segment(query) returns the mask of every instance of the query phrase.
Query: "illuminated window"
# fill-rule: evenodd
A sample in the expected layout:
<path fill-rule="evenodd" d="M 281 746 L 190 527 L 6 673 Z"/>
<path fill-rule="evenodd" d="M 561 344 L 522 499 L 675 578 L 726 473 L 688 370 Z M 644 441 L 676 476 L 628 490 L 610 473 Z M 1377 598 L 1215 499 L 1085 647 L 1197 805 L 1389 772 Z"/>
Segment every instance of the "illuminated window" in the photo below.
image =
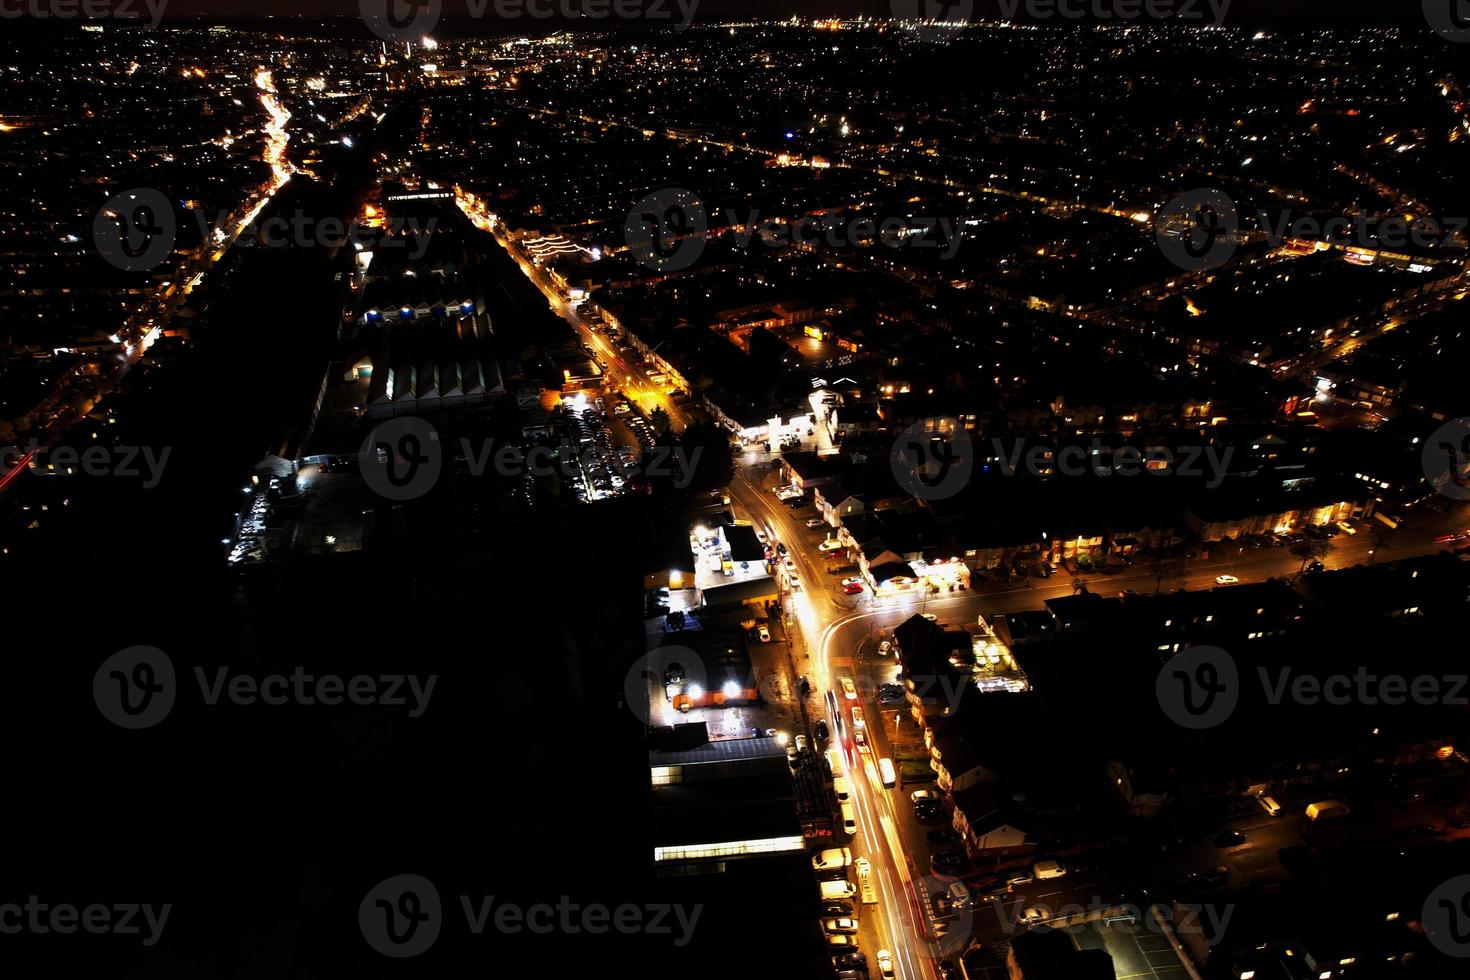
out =
<path fill-rule="evenodd" d="M 790 836 L 731 842 L 663 846 L 655 847 L 655 861 L 691 860 L 708 858 L 801 851 L 805 847 L 801 835 Z"/>

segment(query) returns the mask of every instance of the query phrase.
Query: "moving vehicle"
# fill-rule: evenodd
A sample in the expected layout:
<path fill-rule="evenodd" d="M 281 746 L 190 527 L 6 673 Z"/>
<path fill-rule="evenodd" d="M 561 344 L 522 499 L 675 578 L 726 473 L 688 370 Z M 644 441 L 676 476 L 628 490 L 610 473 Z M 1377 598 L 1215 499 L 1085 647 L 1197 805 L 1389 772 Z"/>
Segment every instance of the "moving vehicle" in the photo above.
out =
<path fill-rule="evenodd" d="M 957 910 L 970 908 L 974 900 L 972 894 L 966 885 L 960 881 L 950 882 L 944 896 L 950 907 Z"/>
<path fill-rule="evenodd" d="M 879 973 L 881 980 L 894 980 L 895 976 L 894 967 L 894 963 L 892 955 L 887 949 L 880 949 L 877 954 L 877 964 L 879 969 Z"/>
<path fill-rule="evenodd" d="M 1351 811 L 1347 804 L 1336 800 L 1324 800 L 1309 804 L 1305 811 L 1308 818 L 1314 821 L 1325 819 L 1333 819 L 1349 815 Z"/>
<path fill-rule="evenodd" d="M 839 802 L 845 805 L 850 797 L 850 792 L 848 784 L 844 776 L 834 776 L 833 783 L 834 794 Z"/>
<path fill-rule="evenodd" d="M 879 642 L 878 651 L 878 656 L 888 656 L 892 649 L 892 641 L 884 640 Z"/>
<path fill-rule="evenodd" d="M 853 681 L 850 677 L 841 677 L 841 684 L 844 696 L 848 700 L 856 700 L 857 695 Z"/>
<path fill-rule="evenodd" d="M 1215 577 L 1215 584 L 1220 585 L 1237 584 L 1240 580 L 1236 576 L 1225 574 Z"/>
<path fill-rule="evenodd" d="M 758 637 L 760 642 L 767 643 L 771 642 L 771 635 L 768 627 L 763 625 L 757 628 Z"/>
<path fill-rule="evenodd" d="M 840 809 L 844 831 L 850 835 L 856 836 L 857 830 L 857 824 L 854 809 L 851 802 L 844 802 L 840 804 Z"/>
<path fill-rule="evenodd" d="M 854 742 L 860 752 L 867 753 L 870 749 L 867 739 L 865 730 L 861 728 L 854 728 Z"/>
<path fill-rule="evenodd" d="M 1017 923 L 1028 927 L 1044 923 L 1050 920 L 1051 912 L 1043 906 L 1032 906 L 1024 909 L 1022 913 L 1018 916 Z"/>
<path fill-rule="evenodd" d="M 1337 521 L 1336 525 L 1342 532 L 1350 536 L 1356 535 L 1357 530 L 1346 521 Z"/>
<path fill-rule="evenodd" d="M 1245 834 L 1238 830 L 1232 829 L 1221 832 L 1214 839 L 1214 846 L 1217 848 L 1230 848 L 1239 846 L 1245 843 L 1247 839 Z"/>
<path fill-rule="evenodd" d="M 896 773 L 892 760 L 887 757 L 883 757 L 878 760 L 878 765 L 881 783 L 885 788 L 890 789 L 894 787 L 896 783 Z"/>
<path fill-rule="evenodd" d="M 842 869 L 850 865 L 853 859 L 851 849 L 846 847 L 824 849 L 811 857 L 813 869 L 819 871 Z"/>
<path fill-rule="evenodd" d="M 844 769 L 841 755 L 838 749 L 834 748 L 828 748 L 825 753 L 828 770 L 831 776 L 836 777 L 840 776 L 844 773 Z"/>
<path fill-rule="evenodd" d="M 842 590 L 845 595 L 854 595 L 862 593 L 864 590 L 863 584 L 854 582 L 843 586 Z"/>
<path fill-rule="evenodd" d="M 1060 862 L 1054 860 L 1038 861 L 1033 867 L 1033 874 L 1037 880 L 1046 880 L 1064 877 L 1067 873 L 1066 867 Z"/>
<path fill-rule="evenodd" d="M 1263 810 L 1269 815 L 1273 817 L 1280 817 L 1282 813 L 1282 808 L 1278 802 L 1271 796 L 1258 796 L 1257 801 Z"/>

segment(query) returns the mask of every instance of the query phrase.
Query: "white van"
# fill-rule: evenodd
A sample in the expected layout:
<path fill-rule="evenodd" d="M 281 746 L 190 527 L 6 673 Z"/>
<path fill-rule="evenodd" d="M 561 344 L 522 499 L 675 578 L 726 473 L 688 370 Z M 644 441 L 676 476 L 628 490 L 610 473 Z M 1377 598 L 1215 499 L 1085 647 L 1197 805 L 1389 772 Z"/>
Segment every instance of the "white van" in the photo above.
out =
<path fill-rule="evenodd" d="M 1324 800 L 1309 804 L 1306 809 L 1306 816 L 1314 822 L 1323 819 L 1330 819 L 1347 816 L 1351 813 L 1350 809 L 1347 804 L 1336 800 Z"/>
<path fill-rule="evenodd" d="M 896 774 L 892 759 L 885 757 L 881 757 L 878 762 L 881 783 L 884 787 L 889 789 L 894 788 L 896 781 Z"/>
<path fill-rule="evenodd" d="M 840 806 L 841 813 L 844 831 L 850 835 L 856 836 L 857 828 L 855 812 L 850 802 L 843 802 Z"/>
<path fill-rule="evenodd" d="M 1258 802 L 1264 811 L 1269 815 L 1273 817 L 1280 817 L 1282 813 L 1282 807 L 1273 797 L 1264 795 L 1257 797 Z"/>
<path fill-rule="evenodd" d="M 844 776 L 838 776 L 833 779 L 833 786 L 834 792 L 838 801 L 846 807 L 850 798 L 849 791 L 849 786 Z"/>
<path fill-rule="evenodd" d="M 853 882 L 843 879 L 826 880 L 819 882 L 820 890 L 820 896 L 823 901 L 833 901 L 849 899 L 856 895 L 857 889 Z"/>

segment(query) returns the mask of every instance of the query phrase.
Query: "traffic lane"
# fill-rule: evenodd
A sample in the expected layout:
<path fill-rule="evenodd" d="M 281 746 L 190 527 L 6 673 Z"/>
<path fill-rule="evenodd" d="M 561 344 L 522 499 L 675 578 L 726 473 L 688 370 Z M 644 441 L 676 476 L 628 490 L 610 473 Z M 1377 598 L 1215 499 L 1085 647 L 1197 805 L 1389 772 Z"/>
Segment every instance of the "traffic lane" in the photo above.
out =
<path fill-rule="evenodd" d="M 858 823 L 858 833 L 852 842 L 854 855 L 866 857 L 871 863 L 871 871 L 883 911 L 880 915 L 867 917 L 873 945 L 865 949 L 871 967 L 878 947 L 893 951 L 899 976 L 926 977 L 930 975 L 926 965 L 929 952 L 924 946 L 911 903 L 907 873 L 899 871 L 903 856 L 893 854 L 891 833 L 892 815 L 880 785 L 875 787 L 866 764 L 870 754 L 861 752 L 852 741 L 846 699 L 835 693 L 829 703 L 829 724 L 839 739 L 850 797 Z"/>

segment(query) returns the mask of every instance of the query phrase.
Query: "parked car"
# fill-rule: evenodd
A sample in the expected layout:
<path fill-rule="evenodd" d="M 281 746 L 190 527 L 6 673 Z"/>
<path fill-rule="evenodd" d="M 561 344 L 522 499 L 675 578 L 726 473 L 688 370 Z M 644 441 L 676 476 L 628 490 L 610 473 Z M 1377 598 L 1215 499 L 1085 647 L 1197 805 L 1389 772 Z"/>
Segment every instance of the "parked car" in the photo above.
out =
<path fill-rule="evenodd" d="M 829 729 L 826 720 L 820 719 L 814 724 L 814 729 L 816 737 L 824 740 L 829 738 Z"/>
<path fill-rule="evenodd" d="M 833 956 L 833 963 L 835 968 L 864 971 L 867 967 L 866 956 L 860 952 L 851 952 Z"/>
<path fill-rule="evenodd" d="M 1245 833 L 1235 829 L 1231 829 L 1222 832 L 1214 838 L 1214 846 L 1218 848 L 1232 848 L 1246 843 L 1247 838 Z"/>
<path fill-rule="evenodd" d="M 805 521 L 805 526 L 810 529 L 813 529 L 825 526 L 827 522 L 820 518 L 812 518 Z"/>
<path fill-rule="evenodd" d="M 931 800 L 924 800 L 915 805 L 915 814 L 921 823 L 935 823 L 945 820 L 947 815 L 942 804 Z"/>
<path fill-rule="evenodd" d="M 760 642 L 765 643 L 771 642 L 771 634 L 769 628 L 764 625 L 758 626 L 758 637 Z"/>
<path fill-rule="evenodd" d="M 892 643 L 886 639 L 879 642 L 878 651 L 878 656 L 888 656 L 892 649 Z"/>
<path fill-rule="evenodd" d="M 860 594 L 864 591 L 864 587 L 861 583 L 853 582 L 842 587 L 843 594 L 850 595 Z"/>
<path fill-rule="evenodd" d="M 841 541 L 834 539 L 827 539 L 820 543 L 818 547 L 819 552 L 823 553 L 827 553 L 845 548 L 845 546 Z"/>
<path fill-rule="evenodd" d="M 971 863 L 969 857 L 961 851 L 940 851 L 931 854 L 931 869 L 933 873 L 938 875 L 959 876 L 969 869 Z"/>
<path fill-rule="evenodd" d="M 825 915 L 850 916 L 853 912 L 853 906 L 851 902 L 840 900 L 829 900 L 823 902 L 821 906 L 821 912 Z"/>
<path fill-rule="evenodd" d="M 858 930 L 856 921 L 851 918 L 823 918 L 821 922 L 823 929 L 830 934 L 844 934 L 848 935 L 855 934 Z"/>
<path fill-rule="evenodd" d="M 956 842 L 960 840 L 960 834 L 949 828 L 940 828 L 927 832 L 926 838 L 930 843 L 943 844 Z"/>
<path fill-rule="evenodd" d="M 911 802 L 917 804 L 923 800 L 939 801 L 941 797 L 939 793 L 933 790 L 921 789 L 913 792 L 910 796 Z"/>
<path fill-rule="evenodd" d="M 830 950 L 845 952 L 849 950 L 856 950 L 858 946 L 857 937 L 851 934 L 828 934 L 826 938 Z"/>
<path fill-rule="evenodd" d="M 811 857 L 811 862 L 814 870 L 821 871 L 845 868 L 852 863 L 852 856 L 851 849 L 846 847 L 824 849 Z"/>

